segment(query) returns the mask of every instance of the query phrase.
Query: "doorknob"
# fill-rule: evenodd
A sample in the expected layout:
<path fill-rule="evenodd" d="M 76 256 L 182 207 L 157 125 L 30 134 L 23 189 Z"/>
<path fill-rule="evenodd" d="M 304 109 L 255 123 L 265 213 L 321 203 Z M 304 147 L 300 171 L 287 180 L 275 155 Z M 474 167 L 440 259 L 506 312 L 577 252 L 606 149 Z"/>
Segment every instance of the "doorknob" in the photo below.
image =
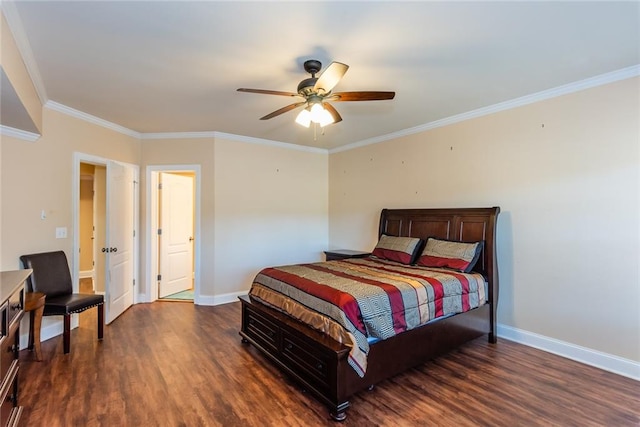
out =
<path fill-rule="evenodd" d="M 194 239 L 193 237 L 189 237 L 189 241 L 191 242 L 195 240 Z"/>

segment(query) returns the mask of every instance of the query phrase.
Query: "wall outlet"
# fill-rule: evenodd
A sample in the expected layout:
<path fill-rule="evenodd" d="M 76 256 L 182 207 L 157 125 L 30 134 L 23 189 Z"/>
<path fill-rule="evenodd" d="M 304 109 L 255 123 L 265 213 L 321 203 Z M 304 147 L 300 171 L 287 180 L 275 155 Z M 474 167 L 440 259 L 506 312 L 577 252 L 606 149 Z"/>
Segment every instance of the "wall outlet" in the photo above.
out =
<path fill-rule="evenodd" d="M 67 238 L 67 228 L 65 227 L 56 227 L 56 238 L 60 239 L 61 238 Z"/>

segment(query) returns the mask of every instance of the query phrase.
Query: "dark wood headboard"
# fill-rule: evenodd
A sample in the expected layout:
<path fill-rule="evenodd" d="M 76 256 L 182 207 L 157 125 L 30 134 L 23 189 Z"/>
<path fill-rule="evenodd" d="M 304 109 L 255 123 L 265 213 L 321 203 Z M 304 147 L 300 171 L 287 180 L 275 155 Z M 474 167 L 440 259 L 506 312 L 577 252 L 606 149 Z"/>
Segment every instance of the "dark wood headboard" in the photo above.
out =
<path fill-rule="evenodd" d="M 489 301 L 496 310 L 498 298 L 498 275 L 496 245 L 496 229 L 497 217 L 500 211 L 500 207 L 491 207 L 489 208 L 461 208 L 439 209 L 383 209 L 380 216 L 379 234 L 408 237 L 417 237 L 425 240 L 430 237 L 466 242 L 484 241 L 484 250 L 473 270 L 483 274 L 488 280 Z M 495 322 L 492 326 L 493 331 L 495 327 Z"/>

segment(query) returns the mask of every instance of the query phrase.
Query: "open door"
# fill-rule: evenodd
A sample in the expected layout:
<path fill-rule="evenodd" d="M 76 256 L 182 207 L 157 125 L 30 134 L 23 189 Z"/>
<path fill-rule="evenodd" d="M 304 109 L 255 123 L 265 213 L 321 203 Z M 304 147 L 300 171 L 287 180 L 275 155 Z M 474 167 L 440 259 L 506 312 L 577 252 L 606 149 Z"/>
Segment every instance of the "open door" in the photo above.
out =
<path fill-rule="evenodd" d="M 194 177 L 169 173 L 161 173 L 160 220 L 161 235 L 159 235 L 160 255 L 159 267 L 160 265 L 159 297 L 161 298 L 193 288 L 193 278 L 194 194 Z"/>
<path fill-rule="evenodd" d="M 135 197 L 136 193 L 135 168 L 131 166 L 112 161 L 107 163 L 107 245 L 101 249 L 106 254 L 107 280 L 105 304 L 105 320 L 108 325 L 133 304 L 134 271 L 135 211 Z"/>

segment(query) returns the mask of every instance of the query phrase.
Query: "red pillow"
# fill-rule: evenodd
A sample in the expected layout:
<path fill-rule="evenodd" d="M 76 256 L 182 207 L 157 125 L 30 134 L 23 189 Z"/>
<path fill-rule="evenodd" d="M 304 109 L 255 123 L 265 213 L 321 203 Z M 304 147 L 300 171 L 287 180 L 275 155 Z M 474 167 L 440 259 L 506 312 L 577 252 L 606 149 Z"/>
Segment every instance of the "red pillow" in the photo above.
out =
<path fill-rule="evenodd" d="M 399 262 L 405 264 L 411 264 L 413 261 L 419 246 L 420 238 L 402 237 L 382 235 L 378 243 L 374 249 L 372 255 L 379 258 Z"/>
<path fill-rule="evenodd" d="M 483 247 L 483 241 L 469 243 L 429 238 L 422 253 L 415 264 L 427 267 L 441 267 L 454 269 L 463 272 L 470 272 L 476 264 Z"/>

